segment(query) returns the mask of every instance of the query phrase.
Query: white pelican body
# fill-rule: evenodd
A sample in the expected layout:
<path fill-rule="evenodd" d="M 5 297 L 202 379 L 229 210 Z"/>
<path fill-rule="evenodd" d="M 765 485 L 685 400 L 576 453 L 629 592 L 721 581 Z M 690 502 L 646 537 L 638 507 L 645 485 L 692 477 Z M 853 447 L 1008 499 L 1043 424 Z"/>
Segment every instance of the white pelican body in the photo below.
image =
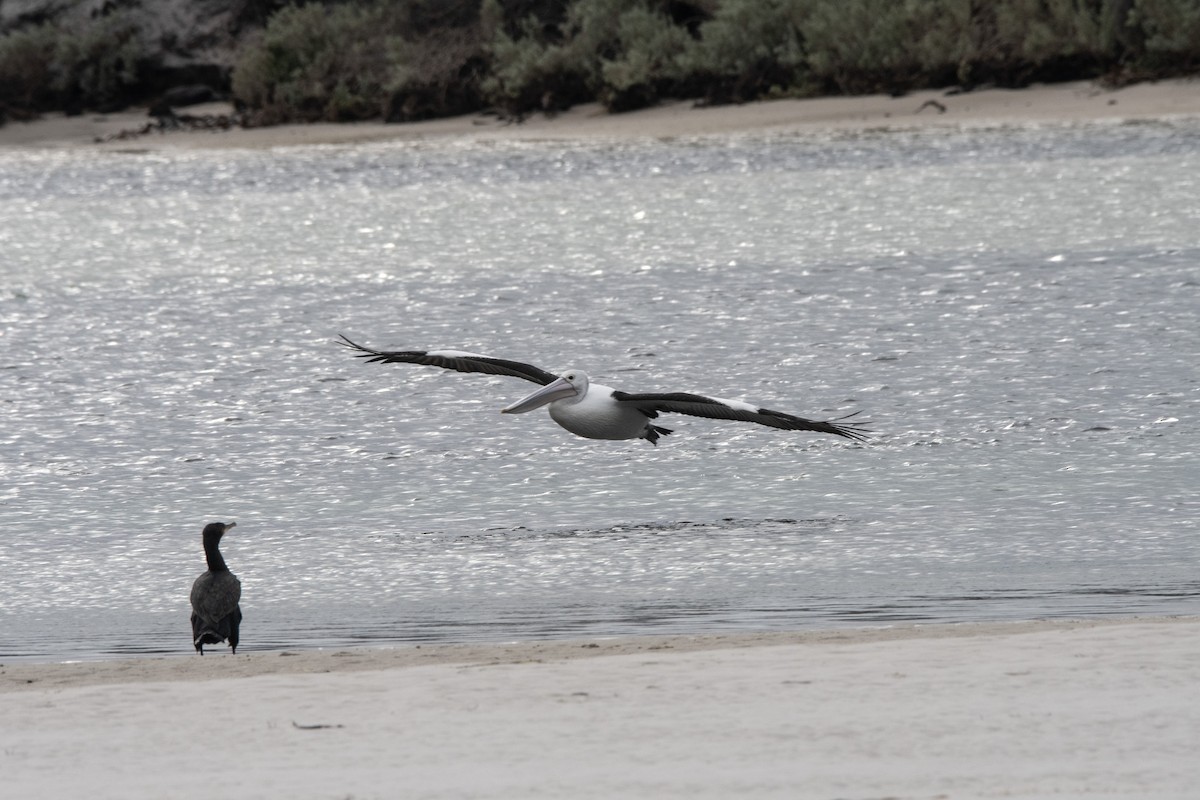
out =
<path fill-rule="evenodd" d="M 519 377 L 543 385 L 529 395 L 502 409 L 503 413 L 524 413 L 548 404 L 550 417 L 564 429 L 584 438 L 617 440 L 642 438 L 655 445 L 660 437 L 673 431 L 651 424 L 662 413 L 678 413 L 701 417 L 746 421 L 788 430 L 806 430 L 831 434 L 854 440 L 865 440 L 867 432 L 860 423 L 843 421 L 846 417 L 831 421 L 815 421 L 759 407 L 748 403 L 688 393 L 632 394 L 591 382 L 582 370 L 568 370 L 561 377 L 531 365 L 462 351 L 378 351 L 358 345 L 343 336 L 340 343 L 356 351 L 356 355 L 370 362 L 424 364 L 458 371 Z"/>
<path fill-rule="evenodd" d="M 648 416 L 635 406 L 622 404 L 614 399 L 615 389 L 598 384 L 591 384 L 586 374 L 578 370 L 570 370 L 561 378 L 503 409 L 501 413 L 523 413 L 547 404 L 550 417 L 563 428 L 584 438 L 618 440 L 654 437 L 652 442 L 659 438 Z"/>

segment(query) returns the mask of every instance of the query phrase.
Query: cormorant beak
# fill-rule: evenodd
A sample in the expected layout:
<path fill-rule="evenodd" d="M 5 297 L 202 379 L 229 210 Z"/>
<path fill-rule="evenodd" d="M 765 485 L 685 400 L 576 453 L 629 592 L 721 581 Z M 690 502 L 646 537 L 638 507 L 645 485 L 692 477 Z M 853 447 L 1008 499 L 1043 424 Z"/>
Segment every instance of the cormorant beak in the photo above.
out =
<path fill-rule="evenodd" d="M 224 532 L 228 532 L 232 528 L 236 527 L 237 523 L 235 522 L 229 522 L 224 525 Z"/>

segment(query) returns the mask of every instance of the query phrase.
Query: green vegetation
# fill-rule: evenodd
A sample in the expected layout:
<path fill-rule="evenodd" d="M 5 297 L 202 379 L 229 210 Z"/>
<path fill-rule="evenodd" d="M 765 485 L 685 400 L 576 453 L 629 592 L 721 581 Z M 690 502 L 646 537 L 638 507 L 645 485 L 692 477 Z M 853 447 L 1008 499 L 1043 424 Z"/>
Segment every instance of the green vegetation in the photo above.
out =
<path fill-rule="evenodd" d="M 272 17 L 264 32 L 244 48 L 232 74 L 232 93 L 259 114 L 264 124 L 287 121 L 347 121 L 381 116 L 383 109 L 383 96 L 396 70 L 389 50 L 397 36 L 398 22 L 382 4 L 369 7 L 345 5 L 328 8 L 314 4 L 284 8 Z"/>
<path fill-rule="evenodd" d="M 531 16 L 521 21 L 518 35 L 511 35 L 504 29 L 497 30 L 487 46 L 492 69 L 482 86 L 485 97 L 492 104 L 514 115 L 537 109 L 554 111 L 597 98 L 615 111 L 654 103 L 662 93 L 670 93 L 682 73 L 677 63 L 691 41 L 686 31 L 674 25 L 661 9 L 643 0 L 587 0 L 570 5 L 561 25 L 549 25 Z M 503 19 L 497 0 L 485 0 L 488 18 Z"/>
<path fill-rule="evenodd" d="M 1138 0 L 1131 12 L 1128 24 L 1139 67 L 1153 74 L 1192 74 L 1200 69 L 1200 0 Z"/>
<path fill-rule="evenodd" d="M 492 109 L 514 119 L 536 111 L 552 112 L 596 100 L 616 112 L 677 97 L 708 103 L 744 102 L 768 97 L 891 92 L 950 86 L 1021 86 L 1036 81 L 1097 79 L 1116 84 L 1200 72 L 1200 0 L 422 0 L 347 2 L 319 0 L 276 8 L 276 0 L 258 2 L 265 23 L 240 40 L 227 91 L 243 106 L 252 125 L 291 121 L 406 120 Z M 0 37 L 0 115 L 29 115 L 53 108 L 104 108 L 153 99 L 155 54 L 126 6 L 91 22 L 85 29 L 51 33 L 50 23 L 18 29 Z"/>
<path fill-rule="evenodd" d="M 968 89 L 985 83 L 1014 88 L 1036 81 L 1100 79 L 1114 84 L 1195 72 L 1200 66 L 1200 0 L 690 0 L 574 0 L 561 19 L 531 15 L 514 19 L 500 0 L 483 0 L 494 31 L 487 44 L 489 72 L 482 86 L 488 104 L 512 115 L 558 108 L 583 100 L 598 100 L 614 111 L 632 108 L 670 96 L 712 103 L 749 101 L 766 97 L 889 92 L 957 85 Z"/>
<path fill-rule="evenodd" d="M 232 94 L 254 112 L 258 125 L 290 121 L 347 121 L 380 118 L 396 121 L 464 112 L 480 107 L 482 101 L 469 80 L 483 49 L 477 21 L 429 27 L 422 11 L 437 4 L 432 0 L 424 4 L 383 2 L 326 6 L 318 4 L 286 7 L 271 17 L 265 29 L 244 45 L 232 75 Z"/>
<path fill-rule="evenodd" d="M 795 5 L 791 0 L 731 0 L 717 5 L 709 19 L 701 23 L 679 62 L 680 66 L 689 79 L 685 85 L 695 88 L 692 94 L 707 103 L 735 103 L 775 96 L 816 94 Z"/>
<path fill-rule="evenodd" d="M 49 22 L 16 31 L 0 38 L 0 121 L 7 115 L 27 119 L 48 110 L 78 111 L 85 107 L 103 111 L 121 108 L 138 99 L 138 87 L 150 80 L 158 65 L 135 17 L 127 13 L 113 13 L 75 31 L 64 31 Z"/>

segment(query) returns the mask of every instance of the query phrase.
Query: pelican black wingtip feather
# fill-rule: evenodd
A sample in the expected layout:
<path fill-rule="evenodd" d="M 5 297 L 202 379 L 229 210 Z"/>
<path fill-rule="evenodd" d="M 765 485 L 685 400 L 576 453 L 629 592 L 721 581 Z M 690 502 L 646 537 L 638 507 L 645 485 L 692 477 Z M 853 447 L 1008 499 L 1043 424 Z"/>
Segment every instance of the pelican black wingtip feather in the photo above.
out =
<path fill-rule="evenodd" d="M 338 339 L 333 343 L 367 354 L 376 354 L 376 352 L 354 342 L 343 334 L 338 334 Z"/>
<path fill-rule="evenodd" d="M 351 340 L 343 334 L 339 334 L 340 340 L 335 340 L 336 344 L 343 346 L 355 351 L 354 356 L 366 359 L 368 363 L 374 363 L 378 362 L 385 363 L 399 355 L 406 355 L 399 353 L 392 353 L 375 350 L 359 344 Z"/>
<path fill-rule="evenodd" d="M 530 364 L 458 350 L 431 350 L 385 351 L 375 350 L 358 344 L 339 334 L 341 340 L 336 343 L 356 351 L 354 356 L 366 359 L 366 363 L 408 363 L 442 368 L 459 372 L 515 377 L 543 385 L 549 384 L 557 379 L 557 375 Z"/>
<path fill-rule="evenodd" d="M 829 426 L 828 432 L 859 442 L 866 442 L 874 431 L 866 427 L 870 423 L 857 421 L 851 422 L 845 422 L 858 415 L 862 412 L 855 412 L 822 423 Z"/>

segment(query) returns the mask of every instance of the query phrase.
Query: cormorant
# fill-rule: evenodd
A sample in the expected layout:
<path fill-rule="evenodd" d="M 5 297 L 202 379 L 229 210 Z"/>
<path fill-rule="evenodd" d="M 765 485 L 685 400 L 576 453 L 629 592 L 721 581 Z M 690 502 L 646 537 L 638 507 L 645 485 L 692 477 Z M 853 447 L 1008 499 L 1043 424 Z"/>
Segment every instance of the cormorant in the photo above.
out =
<path fill-rule="evenodd" d="M 242 616 L 239 605 L 241 586 L 239 579 L 230 572 L 219 550 L 219 543 L 225 532 L 234 527 L 236 523 L 212 522 L 204 528 L 202 536 L 208 570 L 197 578 L 193 585 L 190 596 L 192 610 L 191 620 L 195 650 L 202 656 L 204 644 L 217 644 L 227 640 L 234 654 L 239 641 L 239 629 Z"/>

